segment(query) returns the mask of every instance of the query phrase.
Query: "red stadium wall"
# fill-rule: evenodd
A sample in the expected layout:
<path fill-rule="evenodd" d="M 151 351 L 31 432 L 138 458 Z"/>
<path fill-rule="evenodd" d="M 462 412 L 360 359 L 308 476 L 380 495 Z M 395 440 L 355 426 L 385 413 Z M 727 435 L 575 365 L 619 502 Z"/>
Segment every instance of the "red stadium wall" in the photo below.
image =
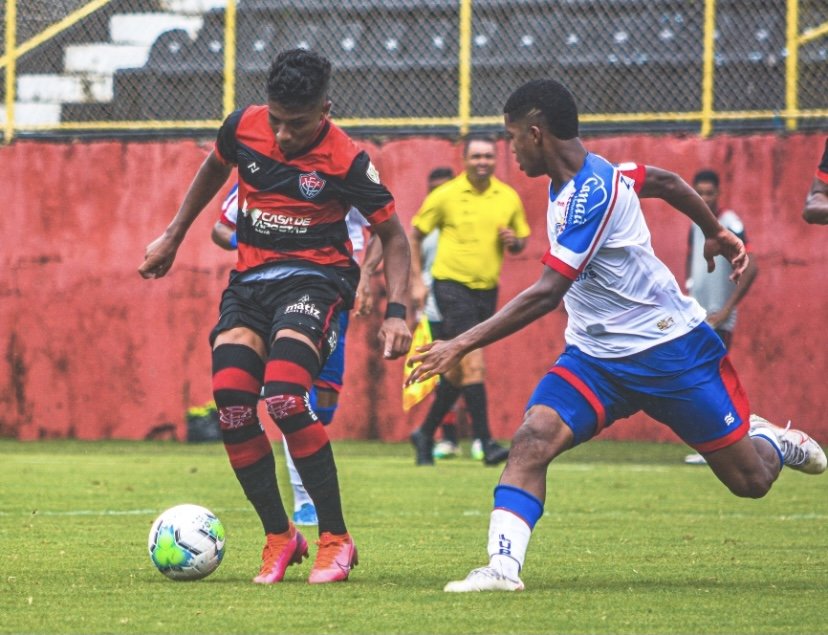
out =
<path fill-rule="evenodd" d="M 3 240 L 0 290 L 0 435 L 28 439 L 59 437 L 142 439 L 155 427 L 171 422 L 181 439 L 185 437 L 185 409 L 211 399 L 208 333 L 216 318 L 218 299 L 232 263 L 232 255 L 213 246 L 208 233 L 217 213 L 218 201 L 194 224 L 171 273 L 162 280 L 145 281 L 136 272 L 147 244 L 163 230 L 210 146 L 189 142 L 44 144 L 24 141 L 0 149 L 6 211 L 0 218 Z M 756 411 L 782 423 L 789 419 L 828 443 L 828 389 L 828 348 L 822 335 L 828 313 L 828 265 L 825 259 L 828 228 L 806 225 L 798 215 L 825 141 L 821 135 L 716 137 L 712 138 L 630 136 L 586 141 L 590 149 L 614 161 L 635 160 L 675 170 L 689 180 L 697 168 L 714 167 L 722 174 L 723 203 L 742 213 L 761 273 L 743 306 L 733 356 Z M 332 436 L 402 441 L 424 413 L 422 405 L 408 414 L 401 412 L 402 363 L 378 359 L 375 336 L 379 318 L 354 319 L 348 339 L 346 386 Z M 560 310 L 486 350 L 491 421 L 495 436 L 508 438 L 520 422 L 522 408 L 535 383 L 561 349 L 565 317 Z M 406 225 L 424 195 L 426 173 L 438 164 L 460 169 L 459 149 L 450 142 L 424 137 L 366 146 L 397 200 L 398 211 Z M 498 176 L 519 189 L 534 233 L 524 254 L 506 259 L 500 296 L 501 304 L 536 279 L 545 245 L 545 185 L 542 179 L 530 180 L 518 170 L 504 142 L 500 147 Z M 658 202 L 644 203 L 656 250 L 682 281 L 688 220 Z M 618 423 L 604 435 L 615 438 L 673 440 L 671 433 L 642 416 Z"/>

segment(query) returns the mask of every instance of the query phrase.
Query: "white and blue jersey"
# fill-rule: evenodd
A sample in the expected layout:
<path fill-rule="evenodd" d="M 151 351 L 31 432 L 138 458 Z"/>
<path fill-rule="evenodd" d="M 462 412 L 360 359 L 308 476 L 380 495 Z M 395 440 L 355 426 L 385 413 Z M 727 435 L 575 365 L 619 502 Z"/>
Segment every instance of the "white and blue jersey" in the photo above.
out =
<path fill-rule="evenodd" d="M 563 299 L 568 313 L 565 350 L 534 391 L 526 408 L 541 405 L 553 408 L 573 431 L 575 445 L 590 439 L 618 419 L 642 410 L 668 427 L 699 452 L 711 452 L 736 442 L 748 432 L 749 402 L 720 340 L 705 322 L 705 312 L 696 301 L 682 294 L 673 274 L 654 254 L 648 229 L 636 193 L 645 178 L 644 166 L 626 165 L 619 170 L 599 156 L 588 154 L 580 171 L 557 193 L 551 186 L 547 219 L 550 248 L 541 261 L 573 282 Z"/>
<path fill-rule="evenodd" d="M 704 321 L 706 313 L 697 302 L 683 294 L 672 273 L 654 254 L 648 229 L 635 190 L 635 182 L 600 156 L 588 154 L 580 171 L 556 193 L 550 183 L 547 225 L 550 248 L 541 261 L 574 282 L 563 299 L 569 318 L 565 336 L 566 342 L 595 357 L 612 358 L 630 355 L 684 335 Z"/>

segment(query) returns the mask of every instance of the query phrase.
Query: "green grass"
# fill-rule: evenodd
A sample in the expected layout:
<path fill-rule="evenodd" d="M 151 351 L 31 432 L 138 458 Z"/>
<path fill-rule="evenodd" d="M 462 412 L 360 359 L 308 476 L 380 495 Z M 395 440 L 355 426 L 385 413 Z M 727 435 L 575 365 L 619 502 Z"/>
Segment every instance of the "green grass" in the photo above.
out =
<path fill-rule="evenodd" d="M 500 471 L 461 458 L 432 468 L 415 468 L 410 446 L 352 442 L 335 444 L 347 521 L 360 549 L 360 565 L 345 584 L 310 586 L 305 582 L 310 564 L 290 568 L 283 584 L 264 587 L 249 582 L 258 569 L 262 538 L 260 526 L 233 476 L 221 445 L 127 442 L 64 442 L 23 443 L 1 441 L 0 454 L 0 633 L 817 633 L 828 633 L 828 477 L 811 477 L 786 470 L 765 500 L 737 500 L 705 468 L 682 465 L 683 446 L 594 441 L 559 458 L 550 469 L 547 512 L 535 531 L 523 577 L 527 589 L 523 594 L 443 594 L 443 585 L 485 562 L 485 545 L 492 490 Z M 153 568 L 145 549 L 152 519 L 165 508 L 183 502 L 202 504 L 217 513 L 227 529 L 227 554 L 220 568 L 206 580 L 187 583 L 169 581 Z M 280 464 L 280 482 L 287 482 Z"/>

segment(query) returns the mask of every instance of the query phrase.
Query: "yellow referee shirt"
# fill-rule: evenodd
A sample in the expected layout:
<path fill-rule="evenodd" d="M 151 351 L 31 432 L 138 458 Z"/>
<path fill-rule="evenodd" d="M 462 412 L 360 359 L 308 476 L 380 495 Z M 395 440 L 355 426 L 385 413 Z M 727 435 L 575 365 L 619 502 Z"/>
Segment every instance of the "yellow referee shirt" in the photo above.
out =
<path fill-rule="evenodd" d="M 441 231 L 432 271 L 433 278 L 458 282 L 472 289 L 486 290 L 497 286 L 502 265 L 504 248 L 498 237 L 498 229 L 511 228 L 518 238 L 527 238 L 530 234 L 522 202 L 514 189 L 492 176 L 488 188 L 482 192 L 473 187 L 465 172 L 435 189 L 427 196 L 419 210 L 412 219 L 412 225 L 425 236 L 437 227 Z"/>

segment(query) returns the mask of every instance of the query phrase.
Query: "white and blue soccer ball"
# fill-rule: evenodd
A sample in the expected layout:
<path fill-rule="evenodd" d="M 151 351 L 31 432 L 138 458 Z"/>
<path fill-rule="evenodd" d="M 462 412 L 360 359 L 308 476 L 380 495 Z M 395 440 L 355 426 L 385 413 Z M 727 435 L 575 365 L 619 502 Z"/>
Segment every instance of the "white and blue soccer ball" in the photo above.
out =
<path fill-rule="evenodd" d="M 219 566 L 224 555 L 225 547 L 225 530 L 220 520 L 209 509 L 193 504 L 182 504 L 166 510 L 155 520 L 150 531 L 148 541 L 149 554 L 153 563 L 161 573 L 174 580 L 196 580 L 208 576 Z"/>

